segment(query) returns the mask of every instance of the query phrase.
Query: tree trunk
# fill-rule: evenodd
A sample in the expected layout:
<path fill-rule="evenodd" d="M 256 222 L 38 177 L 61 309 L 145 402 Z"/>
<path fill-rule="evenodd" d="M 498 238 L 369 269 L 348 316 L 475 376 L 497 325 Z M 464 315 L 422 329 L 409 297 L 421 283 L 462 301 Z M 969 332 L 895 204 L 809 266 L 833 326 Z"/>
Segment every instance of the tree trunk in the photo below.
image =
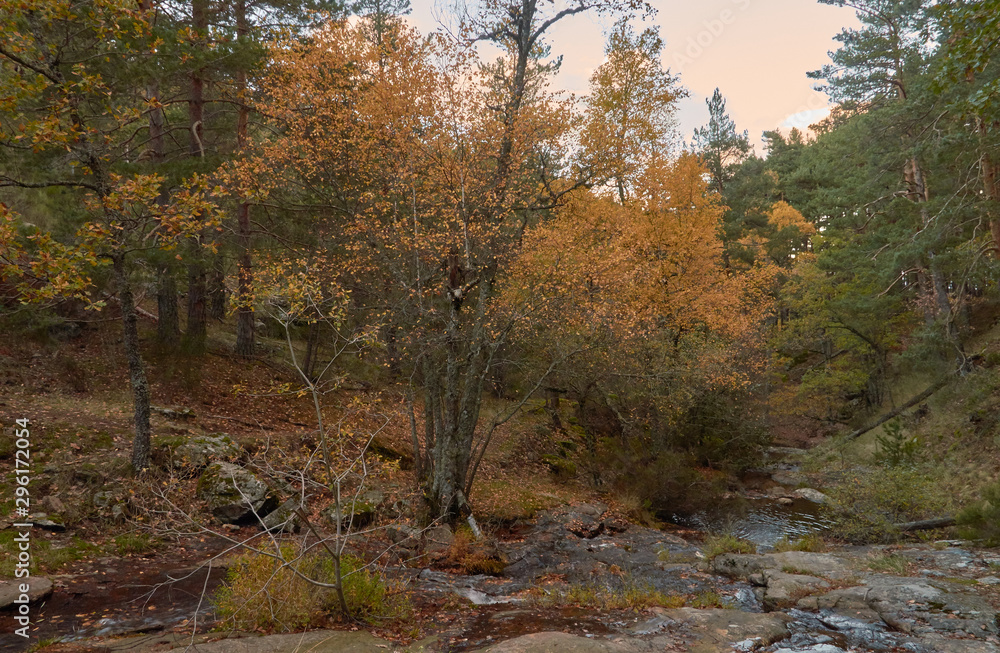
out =
<path fill-rule="evenodd" d="M 160 266 L 157 271 L 157 294 L 158 318 L 157 339 L 160 346 L 173 350 L 178 344 L 180 331 L 179 326 L 178 294 L 176 279 L 169 266 Z"/>
<path fill-rule="evenodd" d="M 252 268 L 250 207 L 247 202 L 241 201 L 237 208 L 237 248 L 238 252 L 237 269 L 237 320 L 235 352 L 240 356 L 248 359 L 254 355 L 255 343 L 255 319 L 252 294 L 253 275 Z M 237 144 L 241 151 L 247 146 L 249 112 L 246 104 L 247 82 L 246 73 L 241 66 L 236 73 L 238 110 L 237 119 Z M 245 42 L 249 31 L 245 0 L 237 0 L 236 5 L 236 16 L 237 38 L 241 44 Z"/>
<path fill-rule="evenodd" d="M 206 274 L 203 266 L 199 261 L 188 265 L 188 285 L 187 324 L 186 333 L 187 345 L 193 352 L 197 353 L 204 350 L 207 333 L 206 291 Z"/>
<path fill-rule="evenodd" d="M 128 363 L 133 396 L 135 433 L 133 441 L 132 460 L 133 470 L 139 475 L 150 467 L 151 436 L 150 419 L 150 390 L 145 374 L 143 361 L 141 355 L 135 306 L 123 255 L 119 254 L 113 258 L 113 268 L 122 315 L 124 349 Z"/>
<path fill-rule="evenodd" d="M 225 272 L 223 266 L 223 258 L 221 254 L 216 254 L 214 257 L 212 270 L 208 277 L 209 287 L 208 293 L 209 297 L 208 313 L 210 318 L 221 322 L 225 317 L 227 296 L 225 284 Z"/>
<path fill-rule="evenodd" d="M 189 152 L 192 157 L 205 157 L 204 132 L 204 87 L 206 70 L 202 67 L 194 70 L 190 76 L 190 95 L 188 101 L 189 135 Z M 208 30 L 208 0 L 192 0 L 192 28 L 195 33 L 196 43 L 201 52 L 196 55 L 200 59 L 204 54 L 207 48 Z"/>
<path fill-rule="evenodd" d="M 468 337 L 468 349 L 461 348 L 459 334 L 459 311 L 452 304 L 447 332 L 447 358 L 443 372 L 443 381 L 440 386 L 441 392 L 442 419 L 435 423 L 433 459 L 433 473 L 429 490 L 429 499 L 433 513 L 440 517 L 454 519 L 470 512 L 464 490 L 470 462 L 473 440 L 479 419 L 483 392 L 491 358 L 488 354 L 489 338 L 487 309 L 492 295 L 492 281 L 488 278 L 480 282 L 475 322 Z"/>

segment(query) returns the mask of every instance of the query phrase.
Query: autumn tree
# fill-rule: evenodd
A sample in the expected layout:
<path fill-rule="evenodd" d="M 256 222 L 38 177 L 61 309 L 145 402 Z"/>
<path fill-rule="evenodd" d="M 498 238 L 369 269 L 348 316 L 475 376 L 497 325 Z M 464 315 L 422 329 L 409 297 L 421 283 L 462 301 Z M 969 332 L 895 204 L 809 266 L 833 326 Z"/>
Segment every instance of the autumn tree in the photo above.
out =
<path fill-rule="evenodd" d="M 311 35 L 307 42 L 284 42 L 272 49 L 273 67 L 261 113 L 276 117 L 276 135 L 261 144 L 260 154 L 235 169 L 233 178 L 247 198 L 263 202 L 286 196 L 294 204 L 313 207 L 325 250 L 344 264 L 344 287 L 350 288 L 355 318 L 386 326 L 386 345 L 398 351 L 399 373 L 412 381 L 416 428 L 423 422 L 416 444 L 433 513 L 452 516 L 467 512 L 474 452 L 485 433 L 479 429 L 483 390 L 510 334 L 512 315 L 497 315 L 498 291 L 528 226 L 538 221 L 584 180 L 566 179 L 571 105 L 553 96 L 545 87 L 544 33 L 560 19 L 594 8 L 612 11 L 611 4 L 578 1 L 557 10 L 529 0 L 513 4 L 490 2 L 463 24 L 466 44 L 424 39 L 401 24 L 379 48 L 368 37 L 366 24 L 333 23 Z M 492 63 L 480 66 L 467 44 L 478 39 L 496 41 L 503 53 Z"/>
<path fill-rule="evenodd" d="M 634 186 L 646 163 L 655 157 L 667 154 L 676 143 L 676 101 L 687 95 L 673 76 L 661 66 L 663 43 L 655 27 L 651 27 L 638 34 L 633 31 L 626 17 L 618 21 L 609 35 L 605 51 L 605 61 L 595 70 L 590 80 L 590 93 L 586 102 L 586 125 L 581 136 L 581 144 L 585 150 L 585 157 L 597 184 L 608 182 L 613 188 L 621 204 L 625 204 L 634 194 Z"/>
<path fill-rule="evenodd" d="M 127 359 L 133 396 L 135 432 L 131 464 L 138 473 L 150 465 L 149 389 L 141 352 L 133 287 L 144 258 L 153 251 L 172 249 L 189 237 L 211 227 L 218 221 L 205 181 L 196 177 L 174 192 L 169 203 L 160 202 L 164 177 L 142 172 L 137 160 L 149 135 L 150 116 L 158 107 L 157 99 L 146 96 L 149 67 L 145 66 L 155 49 L 147 8 L 113 0 L 93 0 L 84 7 L 60 0 L 38 0 L 0 8 L 0 20 L 7 28 L 0 50 L 0 82 L 3 86 L 2 150 L 5 160 L 0 182 L 11 205 L 2 207 L 9 226 L 19 208 L 30 201 L 29 189 L 63 189 L 68 204 L 82 207 L 65 216 L 76 224 L 57 238 L 47 229 L 21 223 L 18 233 L 8 227 L 3 245 L 8 273 L 18 273 L 23 302 L 72 295 L 99 309 L 105 302 L 93 280 L 95 269 L 110 266 L 123 327 L 123 353 Z"/>
<path fill-rule="evenodd" d="M 591 473 L 602 482 L 621 483 L 660 505 L 681 500 L 695 482 L 693 467 L 737 465 L 755 459 L 764 432 L 753 430 L 754 397 L 767 359 L 763 349 L 766 319 L 771 310 L 770 288 L 773 272 L 762 267 L 733 276 L 724 268 L 718 228 L 724 208 L 706 183 L 706 168 L 689 152 L 674 159 L 663 157 L 650 161 L 635 181 L 635 200 L 623 206 L 606 197 L 580 192 L 550 221 L 530 230 L 509 290 L 514 304 L 531 303 L 533 320 L 518 325 L 518 342 L 536 352 L 579 350 L 582 354 L 558 365 L 550 382 L 559 384 L 578 405 L 578 420 L 589 427 L 587 446 L 595 466 Z M 613 415 L 612 426 L 591 423 L 590 416 L 597 409 Z M 629 477 L 636 469 L 652 470 L 633 485 Z M 534 353 L 530 360 L 544 360 L 543 354 Z"/>

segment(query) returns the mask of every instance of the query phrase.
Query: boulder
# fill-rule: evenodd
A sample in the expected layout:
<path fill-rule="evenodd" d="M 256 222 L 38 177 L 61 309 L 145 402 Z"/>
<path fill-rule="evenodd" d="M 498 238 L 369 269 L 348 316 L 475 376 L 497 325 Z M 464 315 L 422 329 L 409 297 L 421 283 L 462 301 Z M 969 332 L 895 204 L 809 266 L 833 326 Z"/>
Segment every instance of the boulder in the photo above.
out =
<path fill-rule="evenodd" d="M 399 645 L 391 641 L 382 639 L 364 631 L 347 632 L 341 631 L 320 630 L 310 632 L 270 635 L 259 637 L 225 638 L 217 641 L 200 642 L 194 647 L 190 646 L 190 641 L 186 641 L 177 647 L 169 649 L 171 653 L 183 653 L 196 649 L 200 653 L 302 653 L 306 651 L 313 653 L 426 653 L 435 649 L 430 640 L 415 643 L 408 646 Z"/>
<path fill-rule="evenodd" d="M 25 579 L 12 579 L 0 580 L 0 610 L 5 609 L 13 605 L 21 598 L 22 594 L 26 594 L 29 603 L 43 599 L 53 592 L 53 583 L 47 578 L 39 576 L 33 576 Z M 27 585 L 29 590 L 25 593 L 21 592 L 21 585 Z"/>
<path fill-rule="evenodd" d="M 386 496 L 380 489 L 369 489 L 359 494 L 355 500 L 349 494 L 341 503 L 341 528 L 363 528 L 374 522 L 379 513 L 386 503 Z M 331 524 L 336 525 L 336 511 L 333 505 L 323 511 L 323 515 Z"/>
<path fill-rule="evenodd" d="M 722 609 L 696 609 L 692 608 L 666 609 L 653 608 L 653 612 L 668 625 L 681 625 L 694 634 L 694 640 L 686 650 L 692 653 L 731 653 L 735 644 L 753 640 L 754 650 L 765 647 L 789 637 L 788 623 L 793 620 L 790 616 L 780 613 L 754 613 Z"/>
<path fill-rule="evenodd" d="M 604 639 L 588 638 L 560 632 L 541 632 L 518 637 L 481 649 L 482 653 L 631 653 L 638 650 L 646 650 L 645 647 L 639 648 L 626 641 L 609 641 Z"/>
<path fill-rule="evenodd" d="M 423 539 L 423 548 L 424 552 L 429 554 L 442 553 L 448 550 L 454 542 L 455 536 L 451 529 L 448 525 L 440 525 L 428 529 L 424 532 Z"/>
<path fill-rule="evenodd" d="M 272 495 L 268 487 L 249 470 L 229 462 L 217 462 L 210 464 L 198 480 L 196 495 L 198 499 L 205 501 L 215 517 L 219 522 L 241 525 L 255 524 L 278 507 L 278 502 Z"/>
<path fill-rule="evenodd" d="M 820 491 L 810 488 L 799 488 L 794 491 L 793 494 L 798 497 L 820 504 L 824 504 L 828 502 L 828 497 Z"/>
<path fill-rule="evenodd" d="M 284 502 L 276 509 L 262 519 L 262 526 L 265 530 L 273 532 L 293 532 L 297 533 L 301 528 L 301 520 L 297 512 L 301 505 L 300 500 L 296 496 Z"/>
<path fill-rule="evenodd" d="M 193 475 L 201 471 L 213 462 L 231 461 L 241 456 L 242 450 L 226 433 L 212 436 L 196 436 L 190 439 L 174 448 L 170 455 L 170 464 L 173 469 Z"/>
<path fill-rule="evenodd" d="M 813 576 L 780 572 L 769 570 L 764 572 L 765 588 L 762 602 L 766 610 L 776 610 L 792 606 L 805 595 L 813 594 L 831 587 L 830 583 L 824 579 Z"/>

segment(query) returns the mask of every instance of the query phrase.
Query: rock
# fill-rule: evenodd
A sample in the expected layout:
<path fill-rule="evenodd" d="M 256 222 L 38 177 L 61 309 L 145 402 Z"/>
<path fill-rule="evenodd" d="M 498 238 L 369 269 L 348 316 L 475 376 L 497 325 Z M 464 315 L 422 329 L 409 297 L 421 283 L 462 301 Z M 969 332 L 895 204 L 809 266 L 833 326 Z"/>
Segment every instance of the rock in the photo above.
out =
<path fill-rule="evenodd" d="M 783 496 L 777 499 L 778 503 L 782 505 L 788 506 L 793 504 L 794 503 L 793 499 Z"/>
<path fill-rule="evenodd" d="M 286 501 L 262 520 L 262 526 L 265 530 L 273 532 L 298 532 L 301 528 L 301 520 L 297 512 L 301 505 L 297 496 Z"/>
<path fill-rule="evenodd" d="M 420 530 L 407 525 L 395 524 L 385 528 L 390 541 L 405 548 L 416 548 L 419 544 Z"/>
<path fill-rule="evenodd" d="M 730 653 L 733 649 L 733 644 L 750 639 L 755 640 L 759 649 L 789 637 L 788 623 L 792 621 L 791 617 L 781 613 L 769 613 L 765 614 L 744 612 L 734 610 L 714 609 L 701 610 L 692 608 L 685 608 L 666 610 L 653 608 L 653 612 L 677 624 L 681 624 L 694 633 L 695 639 L 687 650 L 691 653 Z"/>
<path fill-rule="evenodd" d="M 170 455 L 170 464 L 173 469 L 182 471 L 193 475 L 203 470 L 212 462 L 232 461 L 241 455 L 242 449 L 227 434 L 220 434 L 213 436 L 196 436 L 174 448 Z"/>
<path fill-rule="evenodd" d="M 380 510 L 386 504 L 386 495 L 378 489 L 369 489 L 360 494 L 352 501 L 351 496 L 344 500 L 341 506 L 341 524 L 343 528 L 363 528 L 374 522 Z M 332 505 L 323 512 L 324 517 L 332 524 L 336 525 L 336 510 Z"/>
<path fill-rule="evenodd" d="M 64 513 L 66 510 L 65 506 L 59 498 L 55 496 L 46 496 L 42 502 L 44 506 L 52 512 L 59 514 Z"/>
<path fill-rule="evenodd" d="M 830 644 L 815 644 L 806 648 L 797 648 L 793 649 L 787 648 L 781 648 L 775 649 L 774 653 L 844 653 L 844 649 Z"/>
<path fill-rule="evenodd" d="M 262 518 L 277 508 L 279 502 L 271 495 L 267 486 L 248 470 L 232 463 L 224 462 L 217 462 L 210 464 L 199 479 L 196 492 L 197 498 L 206 502 L 213 514 L 220 522 L 242 525 L 256 524 Z"/>
<path fill-rule="evenodd" d="M 150 407 L 152 411 L 160 414 L 170 419 L 191 419 L 196 416 L 194 411 L 189 408 L 169 408 L 152 405 Z"/>
<path fill-rule="evenodd" d="M 828 502 L 828 497 L 820 491 L 810 488 L 801 488 L 794 491 L 794 495 L 819 504 L 823 504 Z"/>
<path fill-rule="evenodd" d="M 637 650 L 645 650 L 634 646 L 630 646 L 628 642 L 617 642 L 600 639 L 582 637 L 559 632 L 542 632 L 518 637 L 481 649 L 481 653 L 630 653 Z"/>
<path fill-rule="evenodd" d="M 112 505 L 116 501 L 114 493 L 110 491 L 101 491 L 94 494 L 92 498 L 92 501 L 95 507 L 100 508 L 106 508 Z"/>
<path fill-rule="evenodd" d="M 600 521 L 595 521 L 591 519 L 576 519 L 567 523 L 565 527 L 568 531 L 581 538 L 586 539 L 591 539 L 599 535 L 604 532 L 605 526 L 604 522 Z"/>
<path fill-rule="evenodd" d="M 1000 584 L 1000 578 L 993 576 L 983 577 L 978 579 L 978 583 L 985 585 L 996 585 Z"/>
<path fill-rule="evenodd" d="M 0 581 L 0 610 L 10 607 L 24 595 L 27 597 L 29 603 L 45 598 L 53 592 L 53 583 L 47 578 L 39 576 L 33 576 L 25 579 L 12 579 Z M 22 594 L 21 585 L 27 585 L 29 590 Z"/>
<path fill-rule="evenodd" d="M 786 551 L 788 552 L 774 553 L 765 555 L 764 567 L 777 569 L 794 568 L 797 572 L 832 579 L 840 579 L 848 577 L 854 574 L 853 570 L 848 566 L 842 558 L 829 553 L 820 553 L 797 551 Z"/>
<path fill-rule="evenodd" d="M 792 606 L 806 594 L 813 594 L 821 590 L 830 589 L 830 583 L 824 579 L 813 576 L 787 573 L 769 570 L 764 572 L 764 577 L 766 588 L 763 595 L 763 602 L 766 609 L 774 610 Z"/>
<path fill-rule="evenodd" d="M 58 516 L 54 518 L 50 517 L 47 513 L 37 513 L 31 515 L 28 520 L 34 526 L 52 532 L 66 532 L 66 527 Z"/>
<path fill-rule="evenodd" d="M 301 653 L 305 651 L 312 653 L 421 653 L 434 650 L 432 642 L 428 639 L 408 646 L 401 646 L 390 641 L 381 639 L 365 631 L 356 632 L 320 630 L 310 632 L 226 639 L 210 642 L 198 643 L 196 647 L 184 645 L 169 649 L 171 653 L 180 653 L 195 648 L 200 653 Z"/>
<path fill-rule="evenodd" d="M 798 604 L 799 609 L 830 610 L 838 614 L 868 621 L 883 621 L 894 630 L 904 632 L 919 632 L 920 624 L 927 622 L 933 630 L 942 633 L 964 633 L 980 638 L 997 634 L 996 612 L 988 602 L 966 585 L 947 581 L 922 578 L 899 577 L 876 574 L 865 577 L 863 586 L 834 590 L 822 595 L 801 600 Z"/>
<path fill-rule="evenodd" d="M 602 503 L 585 503 L 573 506 L 572 510 L 592 517 L 599 518 L 607 511 L 608 507 Z"/>
<path fill-rule="evenodd" d="M 720 554 L 711 561 L 711 568 L 714 573 L 720 574 L 731 578 L 748 579 L 752 576 L 762 571 L 767 563 L 767 559 L 763 556 L 744 554 Z"/>
<path fill-rule="evenodd" d="M 424 532 L 423 539 L 423 552 L 431 554 L 445 552 L 451 547 L 454 541 L 454 535 L 451 529 L 448 525 L 440 525 L 428 529 Z"/>

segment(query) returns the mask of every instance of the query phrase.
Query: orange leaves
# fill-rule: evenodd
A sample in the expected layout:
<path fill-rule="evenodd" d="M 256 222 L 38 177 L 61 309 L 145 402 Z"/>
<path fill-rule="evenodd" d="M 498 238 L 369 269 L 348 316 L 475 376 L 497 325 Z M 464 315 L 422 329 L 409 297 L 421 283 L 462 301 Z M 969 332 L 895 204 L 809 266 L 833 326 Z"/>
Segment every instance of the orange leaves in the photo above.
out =
<path fill-rule="evenodd" d="M 699 371 L 711 375 L 717 383 L 735 387 L 746 383 L 745 371 L 732 366 L 733 346 L 755 334 L 771 307 L 769 294 L 774 272 L 760 267 L 738 276 L 729 276 L 722 266 L 718 226 L 723 211 L 715 195 L 708 192 L 703 167 L 693 155 L 683 155 L 675 161 L 656 159 L 636 181 L 636 201 L 625 206 L 591 194 L 578 194 L 553 221 L 530 231 L 512 281 L 506 289 L 505 300 L 510 308 L 520 303 L 533 322 L 524 322 L 524 334 L 545 339 L 575 340 L 606 351 L 611 365 L 620 366 L 633 357 L 647 358 L 650 350 L 671 342 L 676 349 L 684 341 L 688 352 L 698 350 Z M 668 347 L 659 354 L 670 356 Z"/>

